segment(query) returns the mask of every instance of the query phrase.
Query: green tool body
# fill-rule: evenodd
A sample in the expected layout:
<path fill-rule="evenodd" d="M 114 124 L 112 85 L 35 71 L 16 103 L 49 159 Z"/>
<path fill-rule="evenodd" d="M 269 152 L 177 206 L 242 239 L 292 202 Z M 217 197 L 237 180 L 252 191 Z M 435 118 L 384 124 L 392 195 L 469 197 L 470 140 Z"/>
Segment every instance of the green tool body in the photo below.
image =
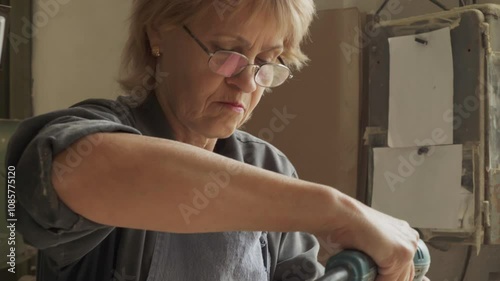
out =
<path fill-rule="evenodd" d="M 374 281 L 377 276 L 377 266 L 371 258 L 362 252 L 354 250 L 345 250 L 329 259 L 326 265 L 325 275 L 315 281 Z M 430 254 L 428 248 L 422 240 L 419 240 L 418 247 L 414 257 L 415 273 L 414 281 L 421 281 L 427 272 L 430 266 Z"/>

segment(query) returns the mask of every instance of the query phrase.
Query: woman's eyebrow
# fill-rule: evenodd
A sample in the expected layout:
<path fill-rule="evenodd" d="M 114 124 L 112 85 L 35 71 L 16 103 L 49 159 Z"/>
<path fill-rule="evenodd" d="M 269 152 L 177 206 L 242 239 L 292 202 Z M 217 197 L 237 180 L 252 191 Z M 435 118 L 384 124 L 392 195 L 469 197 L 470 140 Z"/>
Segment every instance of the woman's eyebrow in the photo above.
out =
<path fill-rule="evenodd" d="M 239 35 L 216 34 L 215 34 L 216 37 L 223 40 L 231 41 L 235 41 L 239 43 L 245 49 L 249 49 L 251 45 L 251 43 L 243 37 Z M 284 48 L 282 44 L 272 46 L 263 50 L 263 52 L 266 52 L 277 49 L 282 49 Z"/>
<path fill-rule="evenodd" d="M 273 46 L 264 50 L 263 51 L 263 52 L 267 52 L 275 50 L 282 50 L 284 49 L 283 45 L 275 45 L 277 46 Z"/>

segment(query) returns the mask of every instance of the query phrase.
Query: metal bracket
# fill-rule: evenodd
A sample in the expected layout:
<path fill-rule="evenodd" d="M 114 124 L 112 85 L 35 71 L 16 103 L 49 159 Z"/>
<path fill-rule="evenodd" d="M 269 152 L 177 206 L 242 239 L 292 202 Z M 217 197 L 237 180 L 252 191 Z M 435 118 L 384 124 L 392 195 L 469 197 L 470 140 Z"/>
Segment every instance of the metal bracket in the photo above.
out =
<path fill-rule="evenodd" d="M 483 201 L 481 205 L 481 211 L 483 214 L 484 219 L 485 227 L 491 227 L 490 212 L 490 202 L 488 201 Z"/>

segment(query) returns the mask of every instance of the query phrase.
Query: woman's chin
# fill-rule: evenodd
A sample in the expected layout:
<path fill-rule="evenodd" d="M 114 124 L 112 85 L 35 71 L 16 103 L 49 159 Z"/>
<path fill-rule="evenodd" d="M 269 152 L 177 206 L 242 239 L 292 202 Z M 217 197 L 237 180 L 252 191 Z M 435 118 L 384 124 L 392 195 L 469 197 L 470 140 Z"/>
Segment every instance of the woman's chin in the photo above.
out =
<path fill-rule="evenodd" d="M 225 126 L 214 126 L 213 129 L 215 130 L 211 130 L 208 135 L 210 135 L 209 138 L 215 138 L 222 139 L 230 137 L 236 130 L 237 129 L 237 125 L 236 124 L 228 125 L 230 124 L 225 124 Z"/>

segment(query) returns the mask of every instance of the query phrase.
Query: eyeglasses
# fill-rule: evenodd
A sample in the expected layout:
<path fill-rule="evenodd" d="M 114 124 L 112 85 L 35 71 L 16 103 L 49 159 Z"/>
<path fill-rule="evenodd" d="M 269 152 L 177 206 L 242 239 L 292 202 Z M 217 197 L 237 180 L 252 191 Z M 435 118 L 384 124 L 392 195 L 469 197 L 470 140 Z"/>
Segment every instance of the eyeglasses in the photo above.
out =
<path fill-rule="evenodd" d="M 212 53 L 208 49 L 186 26 L 183 26 L 184 29 L 198 44 L 209 56 L 208 65 L 211 71 L 228 78 L 236 76 L 249 66 L 251 66 L 255 69 L 254 78 L 255 82 L 260 86 L 267 88 L 273 88 L 281 85 L 288 79 L 293 77 L 289 68 L 285 66 L 283 61 L 279 56 L 278 58 L 281 64 L 271 63 L 266 63 L 259 65 L 249 63 L 249 59 L 244 55 L 233 51 L 219 50 Z"/>

